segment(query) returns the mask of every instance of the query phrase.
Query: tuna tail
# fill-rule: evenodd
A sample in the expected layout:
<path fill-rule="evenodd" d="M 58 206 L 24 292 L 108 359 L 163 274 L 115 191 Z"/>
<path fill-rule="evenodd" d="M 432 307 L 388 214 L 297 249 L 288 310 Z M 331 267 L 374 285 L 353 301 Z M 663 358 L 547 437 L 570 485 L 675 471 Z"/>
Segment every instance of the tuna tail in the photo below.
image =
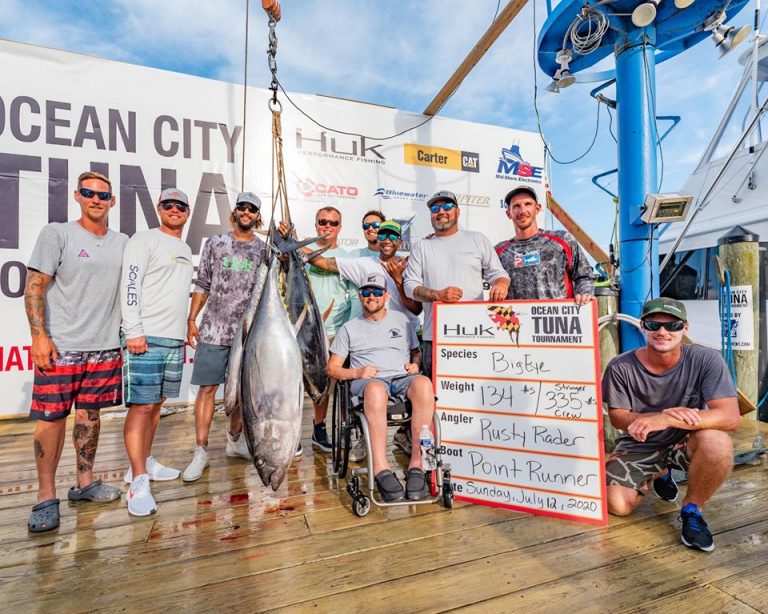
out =
<path fill-rule="evenodd" d="M 299 241 L 293 241 L 280 235 L 275 226 L 273 220 L 270 224 L 269 234 L 268 234 L 270 246 L 282 255 L 288 254 L 290 252 L 295 251 L 310 244 L 314 243 L 321 238 L 320 236 L 309 238 Z"/>
<path fill-rule="evenodd" d="M 311 252 L 302 252 L 299 256 L 303 263 L 305 264 L 308 262 L 310 262 L 316 258 L 321 255 L 330 248 L 330 245 L 325 247 L 315 250 Z"/>

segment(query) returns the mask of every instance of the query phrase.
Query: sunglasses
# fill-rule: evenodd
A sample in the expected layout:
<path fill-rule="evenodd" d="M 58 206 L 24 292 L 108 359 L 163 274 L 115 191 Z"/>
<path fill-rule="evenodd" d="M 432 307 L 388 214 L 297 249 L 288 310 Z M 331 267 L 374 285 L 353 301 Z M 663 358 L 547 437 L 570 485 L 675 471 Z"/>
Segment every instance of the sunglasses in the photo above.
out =
<path fill-rule="evenodd" d="M 432 214 L 438 214 L 441 210 L 446 212 L 458 206 L 451 202 L 446 202 L 429 206 L 429 208 Z"/>
<path fill-rule="evenodd" d="M 678 332 L 684 329 L 685 321 L 677 320 L 676 321 L 662 322 L 651 320 L 643 320 L 641 324 L 643 329 L 649 331 L 654 332 L 658 331 L 661 327 L 670 332 Z"/>
<path fill-rule="evenodd" d="M 246 211 L 252 214 L 260 213 L 260 208 L 255 205 L 251 203 L 241 202 L 236 205 L 235 209 L 241 212 L 245 212 Z"/>
<path fill-rule="evenodd" d="M 188 205 L 174 201 L 167 201 L 160 203 L 160 207 L 165 211 L 170 211 L 175 208 L 180 212 L 185 213 L 189 211 L 189 205 Z"/>
<path fill-rule="evenodd" d="M 365 232 L 366 231 L 372 227 L 375 229 L 379 229 L 381 222 L 376 221 L 378 222 L 363 222 L 362 224 L 362 228 Z"/>
<path fill-rule="evenodd" d="M 386 291 L 379 288 L 360 288 L 360 293 L 364 298 L 368 298 L 372 295 L 377 298 L 382 297 L 385 292 Z"/>
<path fill-rule="evenodd" d="M 102 201 L 109 201 L 112 197 L 112 193 L 109 191 L 95 191 L 90 189 L 84 188 L 79 188 L 79 194 L 85 198 L 92 198 L 96 195 Z"/>
<path fill-rule="evenodd" d="M 392 233 L 380 232 L 377 237 L 379 241 L 383 241 L 388 240 L 392 242 L 399 241 L 401 237 L 399 235 Z"/>
<path fill-rule="evenodd" d="M 336 220 L 332 220 L 323 218 L 324 219 L 320 219 L 316 220 L 316 225 L 320 226 L 324 226 L 328 225 L 335 228 L 339 226 L 340 225 L 340 221 Z"/>

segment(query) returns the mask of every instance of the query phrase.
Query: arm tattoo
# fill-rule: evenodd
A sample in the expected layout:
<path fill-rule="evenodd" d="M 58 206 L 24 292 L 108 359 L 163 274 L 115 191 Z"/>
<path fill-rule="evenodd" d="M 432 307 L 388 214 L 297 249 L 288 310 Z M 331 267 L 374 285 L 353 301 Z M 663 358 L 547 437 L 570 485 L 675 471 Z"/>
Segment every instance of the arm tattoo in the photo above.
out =
<path fill-rule="evenodd" d="M 100 427 L 99 412 L 94 410 L 87 410 L 88 422 L 79 422 L 74 425 L 73 432 L 73 439 L 76 450 L 77 462 L 77 468 L 80 473 L 91 470 L 93 467 L 99 437 Z"/>
<path fill-rule="evenodd" d="M 30 269 L 27 273 L 27 278 L 24 296 L 25 308 L 30 328 L 31 334 L 34 337 L 45 333 L 45 292 L 51 277 L 36 271 Z"/>
<path fill-rule="evenodd" d="M 310 264 L 321 270 L 332 273 L 338 273 L 339 271 L 336 259 L 335 257 L 326 258 L 319 256 L 310 261 Z"/>
<path fill-rule="evenodd" d="M 41 443 L 39 440 L 35 439 L 34 442 L 34 447 L 35 457 L 38 458 L 43 458 L 45 455 L 45 453 Z"/>
<path fill-rule="evenodd" d="M 414 289 L 413 295 L 415 300 L 422 302 L 433 302 L 437 300 L 437 291 L 432 289 L 427 288 L 423 286 L 419 286 Z"/>

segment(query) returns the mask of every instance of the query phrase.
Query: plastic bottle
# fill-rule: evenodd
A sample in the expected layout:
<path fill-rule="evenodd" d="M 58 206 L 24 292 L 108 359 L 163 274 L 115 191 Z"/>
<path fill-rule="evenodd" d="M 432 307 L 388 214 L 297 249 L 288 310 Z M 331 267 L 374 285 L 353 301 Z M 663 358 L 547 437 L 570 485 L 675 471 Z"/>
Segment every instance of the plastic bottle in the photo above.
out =
<path fill-rule="evenodd" d="M 422 462 L 422 467 L 424 471 L 433 470 L 436 468 L 436 462 L 434 454 L 434 441 L 431 430 L 428 425 L 423 425 L 420 434 L 420 443 Z"/>

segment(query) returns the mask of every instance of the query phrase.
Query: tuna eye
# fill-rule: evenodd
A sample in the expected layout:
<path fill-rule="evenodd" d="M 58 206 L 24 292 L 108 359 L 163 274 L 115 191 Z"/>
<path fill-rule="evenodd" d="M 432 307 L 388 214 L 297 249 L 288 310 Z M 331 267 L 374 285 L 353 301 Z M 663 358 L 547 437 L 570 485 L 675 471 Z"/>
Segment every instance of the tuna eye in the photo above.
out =
<path fill-rule="evenodd" d="M 256 467 L 260 467 L 264 465 L 264 460 L 261 458 L 259 457 L 255 459 L 255 465 Z"/>

